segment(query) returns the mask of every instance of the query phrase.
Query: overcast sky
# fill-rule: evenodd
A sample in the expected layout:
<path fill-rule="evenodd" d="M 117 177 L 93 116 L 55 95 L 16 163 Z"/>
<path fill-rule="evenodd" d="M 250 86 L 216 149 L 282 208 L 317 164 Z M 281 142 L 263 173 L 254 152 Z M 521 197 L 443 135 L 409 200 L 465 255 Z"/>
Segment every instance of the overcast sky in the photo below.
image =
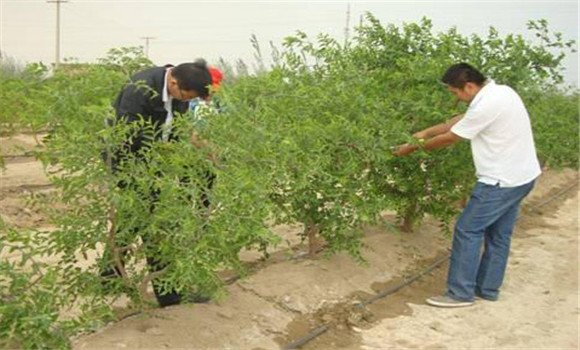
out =
<path fill-rule="evenodd" d="M 156 64 L 179 63 L 203 56 L 211 62 L 221 57 L 231 62 L 241 58 L 251 64 L 253 53 L 249 39 L 253 33 L 257 36 L 265 53 L 269 52 L 269 42 L 280 43 L 282 39 L 299 29 L 312 36 L 325 32 L 343 41 L 347 17 L 347 3 L 350 3 L 350 27 L 357 25 L 362 14 L 368 10 L 384 23 L 417 22 L 424 16 L 431 19 L 437 32 L 455 25 L 462 34 L 486 34 L 489 26 L 494 26 L 501 34 L 514 33 L 533 39 L 527 31 L 526 22 L 532 19 L 547 19 L 552 31 L 563 33 L 566 39 L 578 39 L 578 1 L 445 1 L 441 0 L 421 1 L 219 1 L 170 0 L 162 1 L 139 0 L 69 0 L 61 6 L 61 57 L 74 57 L 81 61 L 91 61 L 103 56 L 109 48 L 115 47 L 144 45 L 146 36 L 156 37 L 150 41 L 149 56 Z M 5 54 L 22 62 L 40 61 L 51 64 L 55 59 L 56 4 L 42 0 L 0 0 L 0 48 Z M 566 80 L 571 84 L 578 85 L 578 54 L 573 54 L 566 61 Z"/>

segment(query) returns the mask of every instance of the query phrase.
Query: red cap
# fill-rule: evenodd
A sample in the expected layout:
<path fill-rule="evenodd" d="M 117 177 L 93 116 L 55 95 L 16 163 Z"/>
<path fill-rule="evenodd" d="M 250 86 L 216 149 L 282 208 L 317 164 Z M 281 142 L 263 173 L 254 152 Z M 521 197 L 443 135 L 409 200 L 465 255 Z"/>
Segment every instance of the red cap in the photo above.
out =
<path fill-rule="evenodd" d="M 220 70 L 214 67 L 209 67 L 209 71 L 212 79 L 212 86 L 215 88 L 217 88 L 223 78 L 223 75 Z"/>

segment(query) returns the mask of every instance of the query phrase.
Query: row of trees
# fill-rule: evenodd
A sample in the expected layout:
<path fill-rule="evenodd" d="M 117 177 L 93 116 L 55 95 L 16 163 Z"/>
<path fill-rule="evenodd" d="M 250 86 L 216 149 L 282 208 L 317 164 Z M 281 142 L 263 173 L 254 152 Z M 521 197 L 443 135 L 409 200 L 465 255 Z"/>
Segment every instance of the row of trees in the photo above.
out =
<path fill-rule="evenodd" d="M 530 22 L 529 28 L 539 36 L 536 46 L 513 34 L 502 38 L 492 27 L 487 37 L 463 36 L 454 29 L 434 34 L 430 20 L 401 26 L 383 25 L 370 14 L 354 39 L 345 46 L 325 34 L 312 40 L 300 32 L 286 39 L 281 49 L 276 48 L 272 67 L 255 75 L 243 75 L 225 85 L 218 94 L 225 113 L 206 115 L 208 123 L 200 135 L 210 142 L 206 149 L 195 149 L 188 140 L 193 127 L 189 115 L 178 116 L 174 124 L 180 139 L 172 143 L 155 143 L 143 156 L 147 162 L 128 160 L 119 174 L 112 174 L 101 157 L 104 149 L 116 147 L 130 130 L 123 126 L 103 129 L 103 119 L 111 113 L 110 102 L 130 74 L 151 64 L 134 49 L 114 50 L 98 64 L 84 65 L 73 71 L 58 71 L 49 79 L 40 79 L 44 67 L 32 64 L 23 78 L 0 77 L 9 89 L 2 89 L 0 123 L 48 132 L 44 149 L 36 155 L 51 169 L 50 178 L 57 190 L 34 198 L 48 213 L 53 229 L 22 232 L 6 226 L 0 239 L 0 253 L 18 249 L 24 258 L 17 262 L 0 259 L 0 344 L 17 344 L 26 347 L 66 347 L 68 337 L 81 329 L 93 328 L 111 316 L 111 302 L 126 293 L 137 308 L 147 307 L 144 297 L 147 285 L 154 277 L 166 288 L 186 292 L 195 289 L 218 295 L 223 282 L 218 273 L 229 268 L 246 274 L 237 254 L 243 249 L 265 250 L 278 242 L 268 223 L 303 223 L 302 237 L 309 240 L 311 253 L 324 243 L 328 253 L 346 251 L 362 263 L 362 225 L 374 223 L 384 209 L 396 211 L 405 230 L 409 231 L 427 214 L 440 219 L 445 229 L 458 210 L 457 202 L 466 198 L 474 179 L 468 145 L 400 158 L 392 156 L 391 147 L 412 140 L 411 133 L 465 111 L 438 82 L 446 67 L 459 61 L 469 61 L 500 83 L 510 84 L 521 94 L 530 112 L 541 159 L 552 166 L 578 166 L 578 94 L 560 89 L 563 52 L 574 44 L 549 33 L 545 21 Z M 122 278 L 104 286 L 98 272 L 111 262 L 123 271 Z M 162 272 L 150 272 L 142 262 L 148 255 L 168 264 Z M 202 202 L 208 174 L 215 174 L 217 181 L 209 194 L 212 205 L 207 209 Z M 78 316 L 63 320 L 62 310 L 74 304 Z M 159 193 L 153 213 L 144 199 L 152 192 Z M 119 192 L 115 185 L 123 181 L 132 183 L 130 190 Z M 105 261 L 102 253 L 106 245 L 113 257 Z M 56 264 L 41 263 L 47 257 L 58 257 Z M 143 236 L 155 245 L 144 244 Z"/>

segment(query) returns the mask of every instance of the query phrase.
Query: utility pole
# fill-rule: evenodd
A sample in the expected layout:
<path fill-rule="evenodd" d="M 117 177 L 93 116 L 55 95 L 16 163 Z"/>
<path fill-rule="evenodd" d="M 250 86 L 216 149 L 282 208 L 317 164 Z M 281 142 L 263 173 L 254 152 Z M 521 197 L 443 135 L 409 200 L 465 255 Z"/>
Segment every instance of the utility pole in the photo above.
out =
<path fill-rule="evenodd" d="M 2 26 L 3 20 L 3 0 L 0 0 L 0 60 L 4 59 L 3 58 L 3 30 Z"/>
<path fill-rule="evenodd" d="M 149 59 L 149 46 L 150 40 L 155 39 L 156 39 L 155 37 L 148 36 L 142 37 L 140 38 L 145 40 L 145 46 L 144 53 L 147 59 L 148 57 Z"/>
<path fill-rule="evenodd" d="M 345 32 L 345 47 L 347 44 L 349 39 L 349 35 L 350 17 L 350 3 L 347 3 L 346 21 Z"/>
<path fill-rule="evenodd" d="M 61 3 L 66 3 L 69 1 L 67 0 L 49 0 L 46 2 L 51 3 L 55 3 L 56 5 L 56 43 L 55 66 L 55 70 L 59 68 L 60 62 L 60 7 Z"/>

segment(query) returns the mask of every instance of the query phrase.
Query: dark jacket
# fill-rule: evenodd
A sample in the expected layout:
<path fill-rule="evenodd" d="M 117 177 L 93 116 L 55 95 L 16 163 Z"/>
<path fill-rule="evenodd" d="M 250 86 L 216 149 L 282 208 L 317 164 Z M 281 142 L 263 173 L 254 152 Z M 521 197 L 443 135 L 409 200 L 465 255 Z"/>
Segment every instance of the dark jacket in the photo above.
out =
<path fill-rule="evenodd" d="M 136 152 L 143 147 L 145 138 L 157 140 L 161 139 L 161 129 L 165 122 L 167 115 L 162 98 L 164 82 L 167 67 L 154 67 L 135 74 L 119 94 L 113 105 L 116 112 L 116 121 L 121 122 L 130 123 L 138 121 L 142 118 L 153 125 L 153 135 L 145 135 L 143 130 L 139 130 L 136 136 L 127 141 L 131 152 Z M 188 110 L 189 102 L 173 99 L 172 104 L 172 109 L 173 113 L 184 113 Z"/>

